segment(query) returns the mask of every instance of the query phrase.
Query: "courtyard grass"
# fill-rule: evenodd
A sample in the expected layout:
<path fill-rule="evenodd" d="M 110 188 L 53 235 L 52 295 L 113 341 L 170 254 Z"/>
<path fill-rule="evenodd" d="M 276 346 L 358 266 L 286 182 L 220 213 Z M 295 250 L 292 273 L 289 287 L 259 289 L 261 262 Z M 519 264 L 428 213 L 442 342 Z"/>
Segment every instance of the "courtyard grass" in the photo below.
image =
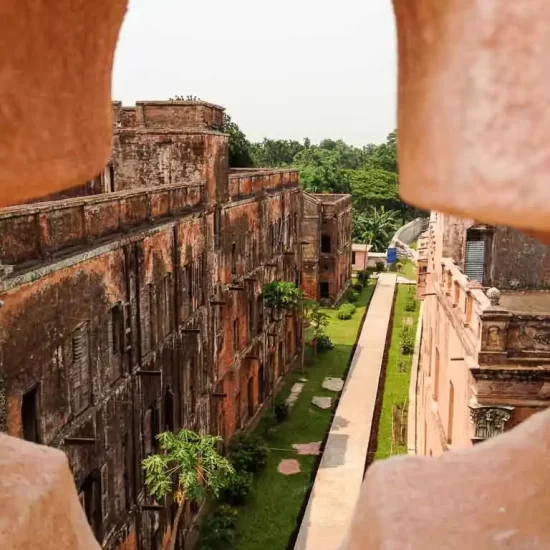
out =
<path fill-rule="evenodd" d="M 403 269 L 400 275 L 410 280 L 416 281 L 417 277 L 417 269 L 415 264 L 410 260 L 405 259 L 399 260 L 403 265 Z"/>
<path fill-rule="evenodd" d="M 384 459 L 397 454 L 406 454 L 407 450 L 406 439 L 406 427 L 409 387 L 413 355 L 402 355 L 400 350 L 401 330 L 405 318 L 411 318 L 410 330 L 414 339 L 416 335 L 420 305 L 417 300 L 415 312 L 404 311 L 407 301 L 408 293 L 416 290 L 414 285 L 398 285 L 392 322 L 391 342 L 388 354 L 382 407 L 379 424 L 375 460 Z M 393 431 L 394 409 L 398 406 L 403 406 L 405 414 L 397 413 L 398 422 L 402 420 L 404 424 L 405 444 L 395 441 Z"/>
<path fill-rule="evenodd" d="M 285 550 L 297 524 L 297 520 L 304 500 L 312 484 L 311 475 L 319 456 L 298 456 L 291 444 L 323 441 L 330 425 L 332 411 L 315 408 L 310 403 L 314 396 L 326 396 L 337 397 L 335 393 L 322 389 L 322 382 L 326 376 L 341 377 L 345 374 L 361 323 L 375 288 L 373 281 L 362 291 L 353 318 L 345 321 L 337 319 L 337 309 L 323 309 L 330 316 L 330 324 L 326 330 L 334 344 L 334 350 L 318 353 L 314 361 L 311 356 L 302 374 L 299 368 L 288 375 L 280 395 L 286 398 L 293 384 L 303 377 L 308 379 L 297 401 L 291 410 L 288 420 L 280 424 L 266 438 L 270 451 L 266 468 L 255 480 L 253 493 L 249 496 L 246 506 L 240 507 L 235 548 L 239 550 Z M 288 476 L 278 473 L 277 468 L 280 461 L 285 458 L 293 458 L 299 461 L 302 470 L 299 474 Z M 264 436 L 265 424 L 263 419 L 256 430 L 259 435 Z"/>

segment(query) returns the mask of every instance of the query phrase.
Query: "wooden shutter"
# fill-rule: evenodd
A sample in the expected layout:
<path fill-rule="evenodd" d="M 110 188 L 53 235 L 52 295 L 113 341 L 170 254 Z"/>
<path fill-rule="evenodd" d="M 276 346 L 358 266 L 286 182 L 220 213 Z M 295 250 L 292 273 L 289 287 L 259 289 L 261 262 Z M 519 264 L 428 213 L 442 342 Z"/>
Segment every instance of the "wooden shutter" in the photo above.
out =
<path fill-rule="evenodd" d="M 72 343 L 73 360 L 71 382 L 72 380 L 73 406 L 75 412 L 79 412 L 89 405 L 89 352 L 88 329 L 88 324 L 86 323 L 79 327 L 73 332 Z"/>
<path fill-rule="evenodd" d="M 143 290 L 141 298 L 141 324 L 142 330 L 141 349 L 142 357 L 145 357 L 151 348 L 150 321 L 150 299 L 149 294 L 150 290 L 148 284 Z"/>

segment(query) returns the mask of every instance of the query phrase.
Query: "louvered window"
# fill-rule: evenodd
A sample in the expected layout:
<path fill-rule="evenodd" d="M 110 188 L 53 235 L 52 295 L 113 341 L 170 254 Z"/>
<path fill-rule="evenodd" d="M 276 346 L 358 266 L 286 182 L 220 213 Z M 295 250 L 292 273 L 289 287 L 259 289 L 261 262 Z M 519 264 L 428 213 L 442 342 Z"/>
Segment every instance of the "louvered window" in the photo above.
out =
<path fill-rule="evenodd" d="M 471 280 L 475 280 L 482 284 L 484 283 L 485 259 L 485 241 L 481 233 L 476 231 L 470 231 L 467 236 L 464 272 Z"/>
<path fill-rule="evenodd" d="M 89 337 L 88 322 L 79 327 L 73 332 L 72 341 L 72 353 L 73 357 L 71 382 L 73 409 L 77 414 L 90 405 L 89 356 Z"/>

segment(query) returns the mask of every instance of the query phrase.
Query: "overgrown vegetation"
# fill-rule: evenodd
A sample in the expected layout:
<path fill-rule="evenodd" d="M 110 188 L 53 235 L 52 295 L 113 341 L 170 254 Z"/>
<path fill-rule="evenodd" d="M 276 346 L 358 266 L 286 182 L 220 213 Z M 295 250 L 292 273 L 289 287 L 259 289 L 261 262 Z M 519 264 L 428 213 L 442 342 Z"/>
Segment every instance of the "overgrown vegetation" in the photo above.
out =
<path fill-rule="evenodd" d="M 233 466 L 236 472 L 247 472 L 255 474 L 261 471 L 265 468 L 267 462 L 268 450 L 264 440 L 260 437 L 256 435 L 244 433 L 239 433 L 232 440 L 229 450 L 229 459 Z"/>
<path fill-rule="evenodd" d="M 235 540 L 235 530 L 238 514 L 237 510 L 228 505 L 221 505 L 210 515 L 205 518 L 200 522 L 198 548 L 201 550 L 224 550 L 232 548 Z"/>
<path fill-rule="evenodd" d="M 298 308 L 303 297 L 302 291 L 297 287 L 295 283 L 286 281 L 276 281 L 264 284 L 262 291 L 264 306 L 268 308 L 288 310 Z"/>
<path fill-rule="evenodd" d="M 391 340 L 387 359 L 382 408 L 378 430 L 376 459 L 388 458 L 393 455 L 406 453 L 406 428 L 409 386 L 413 351 L 418 319 L 418 308 L 413 312 L 407 312 L 405 308 L 411 292 L 415 290 L 413 285 L 398 285 L 392 322 Z"/>

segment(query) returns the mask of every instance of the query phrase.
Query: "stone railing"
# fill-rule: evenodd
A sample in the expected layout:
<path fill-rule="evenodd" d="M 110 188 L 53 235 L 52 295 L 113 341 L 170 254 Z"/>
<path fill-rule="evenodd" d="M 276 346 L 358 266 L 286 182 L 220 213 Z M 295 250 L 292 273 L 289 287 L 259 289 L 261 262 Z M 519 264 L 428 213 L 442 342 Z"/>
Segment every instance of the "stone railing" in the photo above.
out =
<path fill-rule="evenodd" d="M 130 228 L 192 210 L 204 202 L 204 182 L 197 182 L 184 185 L 169 185 L 143 190 L 124 191 L 81 198 L 19 206 L 0 209 L 0 263 L 9 265 L 20 264 L 28 261 L 45 259 L 54 253 L 65 248 L 89 243 L 110 235 L 126 231 Z"/>
<path fill-rule="evenodd" d="M 230 199 L 234 201 L 243 199 L 256 194 L 264 192 L 272 192 L 288 188 L 298 187 L 299 183 L 299 173 L 295 170 L 277 170 L 255 169 L 248 170 L 242 169 L 236 170 L 232 170 L 229 176 L 229 183 L 228 187 Z"/>
<path fill-rule="evenodd" d="M 437 292 L 438 288 L 440 293 L 446 297 L 446 302 L 455 318 L 470 334 L 471 340 L 475 342 L 481 329 L 481 318 L 485 310 L 491 307 L 491 303 L 489 299 L 478 284 L 471 282 L 468 278 L 450 258 L 444 258 L 441 263 L 441 269 L 440 276 L 434 286 L 433 291 Z M 430 293 L 429 283 L 425 293 Z"/>

